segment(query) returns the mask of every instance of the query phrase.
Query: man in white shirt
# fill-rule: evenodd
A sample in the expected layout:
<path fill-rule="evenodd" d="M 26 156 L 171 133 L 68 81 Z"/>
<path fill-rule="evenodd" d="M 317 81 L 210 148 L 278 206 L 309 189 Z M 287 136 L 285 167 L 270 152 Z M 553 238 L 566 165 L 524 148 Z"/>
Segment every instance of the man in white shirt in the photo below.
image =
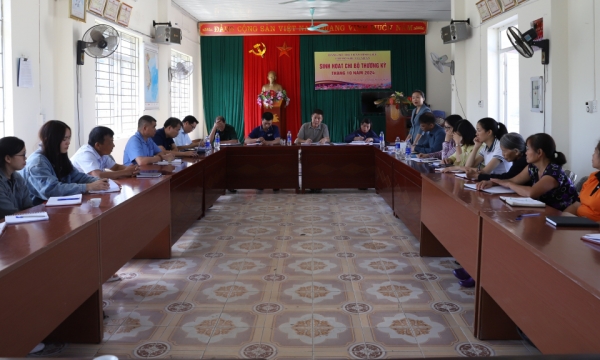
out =
<path fill-rule="evenodd" d="M 194 116 L 188 114 L 182 121 L 182 126 L 177 137 L 174 138 L 175 145 L 177 146 L 179 150 L 185 149 L 191 147 L 195 147 L 199 146 L 202 140 L 201 139 L 191 140 L 188 134 L 194 130 L 199 122 Z"/>
<path fill-rule="evenodd" d="M 73 166 L 81 172 L 97 177 L 115 179 L 122 177 L 130 177 L 138 174 L 139 170 L 137 165 L 133 165 L 127 166 L 118 164 L 109 156 L 115 146 L 113 137 L 114 133 L 111 129 L 103 126 L 97 126 L 90 132 L 89 137 L 88 144 L 84 145 L 75 153 L 71 159 Z"/>

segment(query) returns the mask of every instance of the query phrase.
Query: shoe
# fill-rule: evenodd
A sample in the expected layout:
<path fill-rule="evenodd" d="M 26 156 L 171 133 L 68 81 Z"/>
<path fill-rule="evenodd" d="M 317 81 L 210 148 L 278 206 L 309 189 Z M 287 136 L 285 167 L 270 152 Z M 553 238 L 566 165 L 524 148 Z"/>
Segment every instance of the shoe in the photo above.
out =
<path fill-rule="evenodd" d="M 456 278 L 460 280 L 466 280 L 472 277 L 466 272 L 464 268 L 461 268 L 453 270 L 453 273 Z"/>
<path fill-rule="evenodd" d="M 122 280 L 122 279 L 119 275 L 115 274 L 113 275 L 106 281 L 107 283 L 114 282 Z"/>
<path fill-rule="evenodd" d="M 233 189 L 227 189 L 227 191 L 229 191 L 231 193 L 237 193 L 237 190 Z"/>
<path fill-rule="evenodd" d="M 45 344 L 43 343 L 38 343 L 30 352 L 30 354 L 35 353 L 42 351 L 45 347 Z"/>
<path fill-rule="evenodd" d="M 473 278 L 469 277 L 468 279 L 459 281 L 459 285 L 462 287 L 467 288 L 471 288 L 475 286 L 475 282 Z"/>

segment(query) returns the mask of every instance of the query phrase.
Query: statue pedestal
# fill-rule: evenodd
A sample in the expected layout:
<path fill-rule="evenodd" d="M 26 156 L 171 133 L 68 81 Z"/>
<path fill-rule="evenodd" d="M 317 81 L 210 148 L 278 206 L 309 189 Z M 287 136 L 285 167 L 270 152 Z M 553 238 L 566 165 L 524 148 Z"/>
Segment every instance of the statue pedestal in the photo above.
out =
<path fill-rule="evenodd" d="M 271 112 L 274 117 L 273 121 L 273 125 L 275 125 L 279 128 L 280 134 L 282 139 L 286 139 L 287 133 L 285 111 L 285 101 L 281 100 L 279 101 L 275 101 L 272 108 L 267 107 L 263 103 L 262 108 L 262 112 Z"/>

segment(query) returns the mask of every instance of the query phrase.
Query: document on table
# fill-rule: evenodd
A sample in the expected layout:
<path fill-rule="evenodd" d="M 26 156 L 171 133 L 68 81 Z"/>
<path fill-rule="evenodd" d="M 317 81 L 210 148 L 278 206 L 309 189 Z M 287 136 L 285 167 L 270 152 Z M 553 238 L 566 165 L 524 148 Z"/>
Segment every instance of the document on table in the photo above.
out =
<path fill-rule="evenodd" d="M 600 234 L 596 233 L 597 234 L 587 234 L 581 237 L 581 239 L 595 244 L 600 245 Z"/>
<path fill-rule="evenodd" d="M 5 224 L 14 224 L 30 222 L 46 220 L 50 220 L 49 219 L 47 212 L 38 212 L 34 213 L 28 213 L 12 215 L 5 217 Z"/>
<path fill-rule="evenodd" d="M 55 206 L 76 205 L 80 205 L 82 202 L 82 194 L 77 194 L 75 195 L 69 195 L 57 197 L 50 197 L 46 203 L 46 206 Z"/>
<path fill-rule="evenodd" d="M 452 170 L 448 172 L 455 173 L 464 173 L 464 170 L 460 170 L 461 169 L 457 170 Z M 436 168 L 435 171 L 439 172 L 443 170 L 446 167 L 442 167 L 440 168 Z"/>
<path fill-rule="evenodd" d="M 513 190 L 505 187 L 499 186 L 493 186 L 490 188 L 482 189 L 481 191 L 492 194 L 503 194 L 516 193 Z M 468 189 L 477 190 L 476 188 L 477 184 L 464 184 L 464 187 Z"/>
<path fill-rule="evenodd" d="M 455 176 L 460 178 L 467 179 L 468 179 L 466 173 L 462 172 L 464 173 L 456 173 Z M 460 171 L 462 171 L 461 169 Z M 452 172 L 454 172 L 453 170 Z"/>
<path fill-rule="evenodd" d="M 109 189 L 105 190 L 103 190 L 89 191 L 89 193 L 97 194 L 108 193 L 116 192 L 120 192 L 121 188 L 120 187 L 116 182 L 111 179 L 108 179 L 109 187 Z"/>
<path fill-rule="evenodd" d="M 163 160 L 153 164 L 157 165 L 177 165 L 182 163 L 182 159 L 178 158 L 171 161 Z"/>
<path fill-rule="evenodd" d="M 515 206 L 520 207 L 518 206 L 527 207 L 542 207 L 542 208 L 546 206 L 545 203 L 526 197 L 507 197 L 501 196 L 500 199 L 505 201 L 508 205 Z"/>

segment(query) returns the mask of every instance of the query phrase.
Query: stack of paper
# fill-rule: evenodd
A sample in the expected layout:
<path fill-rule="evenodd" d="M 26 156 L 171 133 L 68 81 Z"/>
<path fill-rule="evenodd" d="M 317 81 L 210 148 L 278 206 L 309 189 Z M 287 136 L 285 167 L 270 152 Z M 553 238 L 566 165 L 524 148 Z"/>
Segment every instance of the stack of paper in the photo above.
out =
<path fill-rule="evenodd" d="M 103 190 L 89 191 L 89 193 L 99 194 L 103 193 L 120 192 L 121 189 L 119 185 L 111 179 L 108 179 L 109 187 L 109 189 L 107 190 Z"/>
<path fill-rule="evenodd" d="M 493 186 L 490 188 L 482 189 L 481 191 L 492 194 L 503 194 L 514 193 L 516 192 L 508 188 L 500 186 Z M 469 189 L 476 190 L 477 190 L 477 184 L 464 184 L 464 187 Z"/>
<path fill-rule="evenodd" d="M 600 245 L 600 234 L 596 233 L 598 234 L 587 234 L 581 237 L 583 238 L 580 239 L 584 240 Z"/>
<path fill-rule="evenodd" d="M 503 200 L 508 204 L 512 206 L 531 207 L 541 207 L 541 208 L 545 207 L 545 203 L 526 197 L 507 197 L 501 196 L 500 199 Z"/>
<path fill-rule="evenodd" d="M 182 160 L 179 158 L 178 158 L 171 161 L 163 160 L 156 163 L 154 164 L 157 165 L 176 165 L 181 164 Z"/>
<path fill-rule="evenodd" d="M 30 222 L 46 220 L 50 220 L 49 219 L 47 212 L 38 212 L 34 213 L 28 213 L 12 215 L 5 217 L 5 224 L 16 224 Z"/>
<path fill-rule="evenodd" d="M 50 197 L 46 203 L 46 206 L 55 206 L 74 205 L 78 205 L 82 203 L 82 194 L 78 194 L 76 195 L 72 195 L 57 197 Z"/>

